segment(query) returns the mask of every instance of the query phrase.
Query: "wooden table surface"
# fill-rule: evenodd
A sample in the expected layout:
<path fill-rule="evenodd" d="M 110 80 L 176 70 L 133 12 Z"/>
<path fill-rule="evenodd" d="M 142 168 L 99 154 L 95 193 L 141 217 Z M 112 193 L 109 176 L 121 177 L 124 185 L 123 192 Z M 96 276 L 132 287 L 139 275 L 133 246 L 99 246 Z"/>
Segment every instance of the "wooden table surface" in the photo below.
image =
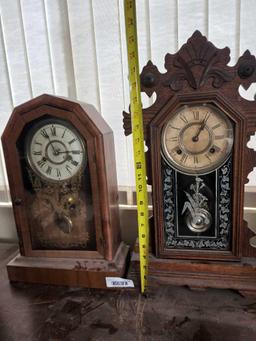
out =
<path fill-rule="evenodd" d="M 141 296 L 137 290 L 108 291 L 49 286 L 47 285 L 9 284 L 5 267 L 6 263 L 16 249 L 16 245 L 0 244 L 0 341 L 7 341 L 66 340 L 97 341 L 109 340 L 114 341 L 146 340 L 151 341 L 188 341 L 256 341 L 256 299 L 245 299 L 235 292 L 224 290 L 216 290 L 210 289 L 200 292 L 181 287 L 164 286 L 150 290 L 147 297 Z"/>

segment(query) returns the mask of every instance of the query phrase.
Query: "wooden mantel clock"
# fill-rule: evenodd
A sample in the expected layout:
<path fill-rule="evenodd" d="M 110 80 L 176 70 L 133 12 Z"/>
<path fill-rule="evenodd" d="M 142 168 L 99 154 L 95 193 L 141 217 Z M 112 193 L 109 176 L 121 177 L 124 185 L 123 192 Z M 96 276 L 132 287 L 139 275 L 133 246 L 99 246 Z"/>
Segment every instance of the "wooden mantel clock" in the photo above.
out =
<path fill-rule="evenodd" d="M 121 240 L 118 206 L 118 200 L 113 133 L 100 114 L 90 105 L 78 103 L 48 95 L 42 95 L 15 108 L 2 136 L 2 141 L 21 253 L 7 265 L 9 280 L 16 281 L 105 288 L 105 276 L 120 276 L 124 274 L 128 248 Z"/>
<path fill-rule="evenodd" d="M 239 59 L 236 65 L 232 67 L 227 65 L 230 59 L 230 48 L 218 49 L 197 30 L 175 55 L 167 54 L 165 58 L 166 73 L 162 74 L 150 60 L 141 73 L 142 90 L 149 96 L 156 92 L 156 100 L 152 106 L 143 110 L 145 141 L 148 148 L 147 159 L 148 183 L 152 185 L 153 205 L 153 232 L 152 245 L 153 253 L 150 258 L 149 267 L 149 281 L 155 280 L 173 284 L 201 287 L 233 288 L 245 293 L 256 291 L 256 246 L 254 233 L 250 230 L 243 218 L 244 186 L 248 181 L 247 177 L 256 165 L 256 151 L 247 147 L 247 143 L 256 130 L 256 104 L 241 97 L 238 90 L 240 85 L 247 89 L 256 79 L 256 59 L 247 50 Z M 124 127 L 126 136 L 131 133 L 130 113 L 124 113 Z"/>

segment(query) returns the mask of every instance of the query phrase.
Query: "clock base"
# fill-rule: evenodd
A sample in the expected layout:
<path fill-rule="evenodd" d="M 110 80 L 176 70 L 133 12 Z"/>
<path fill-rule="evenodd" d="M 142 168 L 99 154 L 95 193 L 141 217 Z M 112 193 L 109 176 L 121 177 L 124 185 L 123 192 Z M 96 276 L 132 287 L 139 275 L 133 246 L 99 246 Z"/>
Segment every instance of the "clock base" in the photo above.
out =
<path fill-rule="evenodd" d="M 150 254 L 149 257 L 149 267 L 148 284 L 150 289 L 160 285 L 166 285 L 187 286 L 191 288 L 208 288 L 231 289 L 239 291 L 242 295 L 249 296 L 256 296 L 256 260 L 251 258 L 242 258 L 241 262 L 205 261 L 176 260 L 172 259 L 160 259 Z M 130 272 L 130 278 L 135 281 L 139 281 L 139 252 L 132 252 Z"/>
<path fill-rule="evenodd" d="M 15 282 L 36 283 L 58 285 L 65 285 L 73 287 L 83 287 L 107 289 L 106 284 L 105 277 L 121 277 L 125 274 L 126 270 L 127 259 L 129 251 L 129 247 L 122 242 L 119 247 L 112 262 L 104 259 L 84 259 L 33 257 L 17 256 L 7 264 L 8 277 L 11 282 Z"/>

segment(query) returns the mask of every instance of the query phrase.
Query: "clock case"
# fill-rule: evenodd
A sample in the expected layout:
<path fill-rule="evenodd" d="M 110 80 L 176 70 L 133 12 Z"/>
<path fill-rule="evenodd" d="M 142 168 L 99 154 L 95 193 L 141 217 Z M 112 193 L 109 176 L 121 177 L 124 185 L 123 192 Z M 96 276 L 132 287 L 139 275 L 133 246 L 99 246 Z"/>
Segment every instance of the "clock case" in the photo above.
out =
<path fill-rule="evenodd" d="M 152 188 L 153 216 L 150 221 L 151 229 L 151 249 L 149 265 L 149 283 L 168 283 L 178 285 L 187 285 L 191 287 L 206 287 L 231 288 L 239 290 L 245 294 L 252 293 L 256 290 L 256 248 L 250 245 L 255 234 L 248 226 L 243 217 L 244 197 L 244 186 L 248 181 L 247 177 L 256 165 L 256 152 L 246 146 L 250 137 L 255 134 L 256 126 L 256 108 L 255 101 L 249 101 L 241 97 L 239 93 L 239 87 L 243 86 L 246 90 L 256 79 L 256 59 L 248 50 L 238 59 L 237 65 L 231 66 L 226 65 L 230 59 L 230 48 L 218 49 L 198 31 L 194 33 L 175 55 L 167 54 L 165 60 L 166 73 L 160 73 L 155 65 L 150 60 L 144 67 L 140 76 L 141 80 L 141 91 L 146 93 L 150 98 L 155 91 L 156 99 L 154 103 L 143 111 L 144 138 L 148 150 L 146 154 L 148 183 Z M 199 105 L 205 103 L 218 107 L 233 122 L 234 130 L 234 142 L 232 156 L 232 186 L 231 243 L 230 250 L 221 251 L 181 248 L 171 249 L 166 247 L 164 231 L 163 175 L 161 151 L 161 132 L 163 127 L 177 109 L 184 105 Z M 131 122 L 130 113 L 123 112 L 125 135 L 131 134 Z M 138 254 L 134 251 L 133 258 L 133 268 L 136 274 L 138 270 Z"/>
<path fill-rule="evenodd" d="M 113 132 L 93 106 L 48 95 L 42 95 L 15 108 L 2 135 L 2 141 L 12 201 L 20 248 L 20 254 L 7 264 L 8 275 L 11 282 L 16 281 L 101 288 L 106 288 L 105 277 L 124 276 L 128 251 L 128 246 L 121 241 L 118 205 L 118 197 Z M 84 140 L 86 144 L 88 163 L 88 173 L 90 180 L 93 222 L 96 244 L 94 248 L 58 248 L 51 247 L 50 249 L 35 246 L 32 242 L 32 232 L 38 227 L 32 220 L 32 215 L 26 205 L 29 201 L 30 194 L 26 187 L 26 182 L 29 182 L 23 168 L 20 147 L 25 141 L 22 134 L 28 126 L 45 118 L 47 116 L 56 119 L 60 119 L 73 126 Z M 82 207 L 86 205 L 86 189 L 81 192 Z"/>

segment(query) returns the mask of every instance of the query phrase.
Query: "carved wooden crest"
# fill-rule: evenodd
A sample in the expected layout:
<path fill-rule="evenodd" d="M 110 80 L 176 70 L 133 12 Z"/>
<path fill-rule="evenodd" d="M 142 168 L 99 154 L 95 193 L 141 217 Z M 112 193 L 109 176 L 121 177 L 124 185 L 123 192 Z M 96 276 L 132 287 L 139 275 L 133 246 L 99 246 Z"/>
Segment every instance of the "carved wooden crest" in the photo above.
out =
<path fill-rule="evenodd" d="M 174 55 L 167 54 L 165 58 L 165 67 L 170 75 L 168 79 L 162 83 L 165 86 L 169 86 L 172 90 L 177 91 L 183 87 L 185 80 L 192 88 L 197 89 L 203 86 L 209 78 L 212 78 L 212 85 L 217 88 L 221 87 L 223 83 L 234 79 L 235 75 L 234 71 L 230 69 L 227 65 L 230 59 L 230 53 L 229 48 L 218 49 L 210 42 L 197 30 L 188 41 L 187 44 L 183 45 L 178 53 Z"/>

